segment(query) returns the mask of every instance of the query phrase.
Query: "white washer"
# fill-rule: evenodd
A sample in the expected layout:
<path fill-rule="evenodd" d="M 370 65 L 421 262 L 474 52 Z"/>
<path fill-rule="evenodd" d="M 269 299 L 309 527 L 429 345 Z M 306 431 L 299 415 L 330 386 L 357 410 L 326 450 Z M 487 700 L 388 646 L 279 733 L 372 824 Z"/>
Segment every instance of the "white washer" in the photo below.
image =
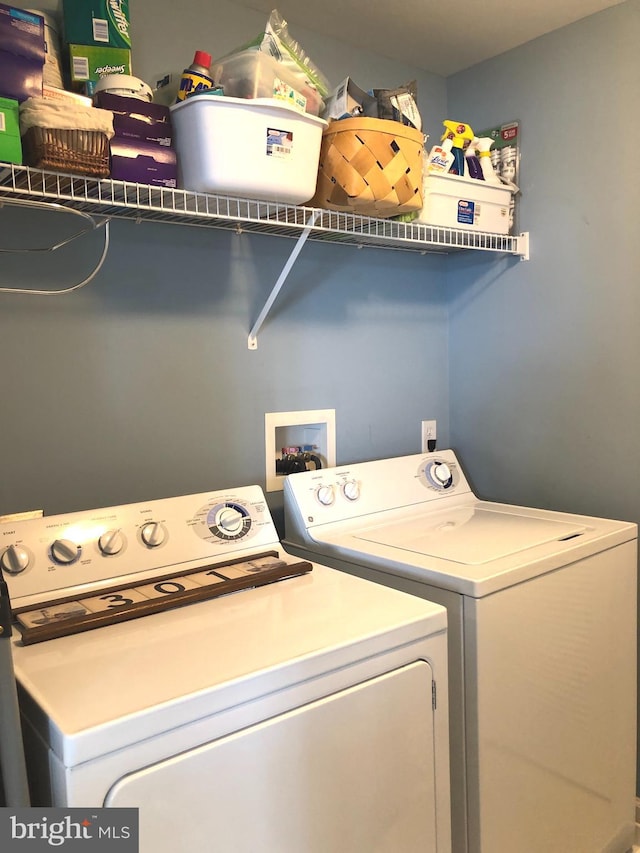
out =
<path fill-rule="evenodd" d="M 452 450 L 358 464 L 291 475 L 284 481 L 285 537 L 282 544 L 290 552 L 447 606 L 448 613 L 453 843 L 454 853 L 622 853 L 631 847 L 634 835 L 636 711 L 636 610 L 637 528 L 635 524 L 480 501 L 473 493 Z"/>
<path fill-rule="evenodd" d="M 35 806 L 139 807 L 141 853 L 218 850 L 239 853 L 346 853 L 450 851 L 446 609 L 321 566 L 305 566 L 282 551 L 261 489 L 251 487 L 42 518 L 0 526 L 0 562 L 9 584 L 14 612 L 34 630 L 75 630 L 88 620 L 130 617 L 136 608 L 171 607 L 154 614 L 30 644 L 27 633 L 12 640 Z M 278 581 L 176 608 L 181 596 L 198 596 L 212 582 L 260 583 L 268 570 L 290 575 Z"/>

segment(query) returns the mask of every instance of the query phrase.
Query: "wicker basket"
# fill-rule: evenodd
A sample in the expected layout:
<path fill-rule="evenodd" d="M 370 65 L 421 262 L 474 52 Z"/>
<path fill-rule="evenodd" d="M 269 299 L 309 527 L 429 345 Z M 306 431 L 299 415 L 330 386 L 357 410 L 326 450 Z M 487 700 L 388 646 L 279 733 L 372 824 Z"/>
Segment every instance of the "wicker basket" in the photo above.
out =
<path fill-rule="evenodd" d="M 100 131 L 54 129 L 31 126 L 22 137 L 24 164 L 34 167 L 96 177 L 107 177 L 110 173 L 108 136 Z"/>
<path fill-rule="evenodd" d="M 351 118 L 331 122 L 323 134 L 316 194 L 311 204 L 318 207 L 383 218 L 421 209 L 423 205 L 422 186 L 424 137 L 420 131 L 390 120 L 366 118 Z"/>

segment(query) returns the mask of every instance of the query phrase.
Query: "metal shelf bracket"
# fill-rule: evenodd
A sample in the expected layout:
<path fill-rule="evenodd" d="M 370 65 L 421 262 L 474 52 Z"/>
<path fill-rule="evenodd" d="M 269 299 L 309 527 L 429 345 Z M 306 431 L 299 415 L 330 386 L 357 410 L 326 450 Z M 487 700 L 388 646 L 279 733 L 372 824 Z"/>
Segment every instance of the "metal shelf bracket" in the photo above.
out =
<path fill-rule="evenodd" d="M 311 231 L 319 213 L 318 209 L 313 209 L 308 219 L 304 228 L 300 234 L 292 251 L 264 306 L 250 332 L 248 338 L 248 346 L 249 350 L 257 350 L 257 335 L 288 276 Z"/>

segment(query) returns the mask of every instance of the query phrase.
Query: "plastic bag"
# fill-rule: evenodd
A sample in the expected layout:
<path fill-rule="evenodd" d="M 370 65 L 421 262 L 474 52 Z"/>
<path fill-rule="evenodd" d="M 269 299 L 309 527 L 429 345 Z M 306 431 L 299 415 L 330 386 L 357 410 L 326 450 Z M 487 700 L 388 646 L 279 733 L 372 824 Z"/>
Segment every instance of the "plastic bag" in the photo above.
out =
<path fill-rule="evenodd" d="M 273 10 L 270 16 L 264 31 L 248 43 L 233 51 L 230 55 L 249 49 L 257 49 L 270 55 L 283 64 L 292 72 L 304 78 L 305 82 L 317 90 L 324 99 L 329 94 L 329 81 L 305 53 L 299 44 L 289 33 L 287 23 L 277 10 Z"/>
<path fill-rule="evenodd" d="M 421 117 L 417 105 L 417 85 L 415 80 L 394 89 L 374 89 L 373 94 L 378 103 L 378 118 L 398 121 L 408 126 L 421 130 L 422 126 Z"/>

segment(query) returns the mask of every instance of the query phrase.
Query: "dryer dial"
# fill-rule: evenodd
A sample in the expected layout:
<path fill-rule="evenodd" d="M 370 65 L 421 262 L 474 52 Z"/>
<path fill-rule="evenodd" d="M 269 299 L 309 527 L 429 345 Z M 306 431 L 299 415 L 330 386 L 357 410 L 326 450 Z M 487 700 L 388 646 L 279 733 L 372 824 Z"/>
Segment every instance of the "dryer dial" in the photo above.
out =
<path fill-rule="evenodd" d="M 236 507 L 232 506 L 227 506 L 219 513 L 217 521 L 220 528 L 227 534 L 231 534 L 239 532 L 242 528 L 243 522 L 245 518 L 244 514 Z"/>
<path fill-rule="evenodd" d="M 164 528 L 159 522 L 151 521 L 144 524 L 141 529 L 140 533 L 143 543 L 150 548 L 154 548 L 163 544 L 166 538 L 166 533 Z"/>
<path fill-rule="evenodd" d="M 19 545 L 9 545 L 2 554 L 0 558 L 0 567 L 10 574 L 19 574 L 28 568 L 30 561 L 29 553 L 26 549 Z"/>
<path fill-rule="evenodd" d="M 99 537 L 98 544 L 101 553 L 107 556 L 115 555 L 121 552 L 124 546 L 124 538 L 121 531 L 116 529 L 107 531 Z"/>
<path fill-rule="evenodd" d="M 55 562 L 64 565 L 68 565 L 77 561 L 81 554 L 81 547 L 76 543 L 69 539 L 57 539 L 51 544 L 50 549 L 51 556 Z"/>

